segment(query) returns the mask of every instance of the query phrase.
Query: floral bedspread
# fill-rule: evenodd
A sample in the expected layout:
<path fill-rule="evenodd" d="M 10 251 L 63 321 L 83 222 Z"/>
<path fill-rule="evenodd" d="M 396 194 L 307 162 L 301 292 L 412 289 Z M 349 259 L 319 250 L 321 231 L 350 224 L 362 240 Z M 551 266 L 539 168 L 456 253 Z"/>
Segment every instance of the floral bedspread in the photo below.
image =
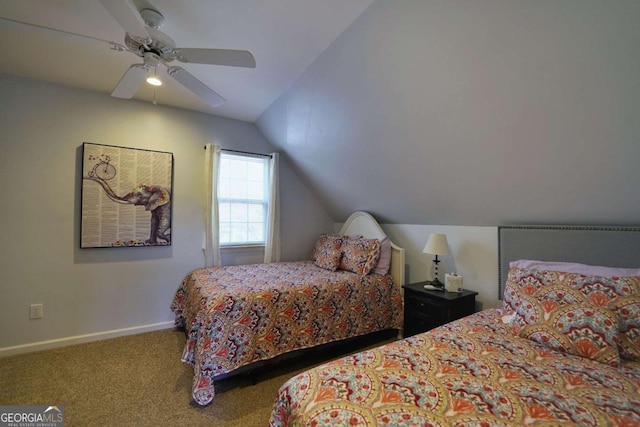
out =
<path fill-rule="evenodd" d="M 489 309 L 422 334 L 330 362 L 300 374 L 286 382 L 281 388 L 270 421 L 270 426 L 522 426 L 530 425 L 640 426 L 640 362 L 626 362 L 618 369 L 592 360 L 553 351 L 534 342 L 514 335 L 500 318 L 506 313 L 500 309 Z"/>
<path fill-rule="evenodd" d="M 210 403 L 215 394 L 213 381 L 215 377 L 256 361 L 269 359 L 284 353 L 386 329 L 402 327 L 402 300 L 398 287 L 394 285 L 390 276 L 371 275 L 363 277 L 350 272 L 325 270 L 314 265 L 312 261 L 269 263 L 200 269 L 187 274 L 175 295 L 171 308 L 176 315 L 176 323 L 186 328 L 188 336 L 181 361 L 194 365 L 194 375 L 192 395 L 197 404 L 204 405 Z"/>

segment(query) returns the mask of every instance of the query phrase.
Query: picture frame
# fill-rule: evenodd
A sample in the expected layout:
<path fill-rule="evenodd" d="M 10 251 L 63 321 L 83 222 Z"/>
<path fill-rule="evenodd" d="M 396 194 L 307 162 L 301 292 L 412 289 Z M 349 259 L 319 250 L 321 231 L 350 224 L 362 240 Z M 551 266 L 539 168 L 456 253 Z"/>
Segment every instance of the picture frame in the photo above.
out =
<path fill-rule="evenodd" d="M 167 246 L 171 245 L 171 228 L 173 173 L 173 154 L 168 152 L 122 147 L 84 142 L 82 152 L 82 179 L 80 248 L 101 248 Z"/>

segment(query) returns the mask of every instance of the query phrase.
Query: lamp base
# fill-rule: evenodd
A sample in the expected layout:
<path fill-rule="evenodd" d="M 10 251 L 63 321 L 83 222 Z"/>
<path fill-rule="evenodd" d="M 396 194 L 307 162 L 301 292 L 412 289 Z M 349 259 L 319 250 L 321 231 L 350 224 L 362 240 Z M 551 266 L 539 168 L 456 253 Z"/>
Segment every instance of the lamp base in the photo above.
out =
<path fill-rule="evenodd" d="M 437 276 L 435 279 L 428 283 L 431 285 L 438 288 L 444 288 L 444 284 L 438 280 Z"/>

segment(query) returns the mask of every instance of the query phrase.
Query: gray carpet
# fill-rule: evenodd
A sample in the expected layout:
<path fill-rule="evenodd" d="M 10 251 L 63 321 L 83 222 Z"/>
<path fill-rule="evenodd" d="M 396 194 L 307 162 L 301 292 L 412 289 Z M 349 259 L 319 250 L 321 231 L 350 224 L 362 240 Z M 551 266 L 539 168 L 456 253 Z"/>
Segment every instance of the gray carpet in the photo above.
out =
<path fill-rule="evenodd" d="M 192 402 L 190 395 L 193 369 L 180 361 L 185 339 L 183 332 L 170 329 L 9 357 L 0 359 L 0 376 L 2 383 L 0 390 L 0 403 L 4 405 L 63 405 L 65 412 L 65 426 L 266 426 L 278 387 L 296 372 L 285 373 L 280 376 L 262 381 L 253 386 L 244 379 L 228 380 L 215 389 L 219 392 L 211 404 L 201 408 Z"/>
<path fill-rule="evenodd" d="M 8 357 L 0 358 L 0 405 L 63 405 L 65 414 L 65 426 L 217 426 L 266 426 L 279 387 L 290 377 L 319 361 L 308 357 L 296 363 L 288 363 L 259 377 L 255 386 L 246 377 L 227 379 L 216 385 L 216 395 L 212 403 L 204 408 L 192 403 L 190 392 L 193 373 L 192 368 L 180 361 L 185 339 L 183 331 L 168 329 L 159 331 Z"/>

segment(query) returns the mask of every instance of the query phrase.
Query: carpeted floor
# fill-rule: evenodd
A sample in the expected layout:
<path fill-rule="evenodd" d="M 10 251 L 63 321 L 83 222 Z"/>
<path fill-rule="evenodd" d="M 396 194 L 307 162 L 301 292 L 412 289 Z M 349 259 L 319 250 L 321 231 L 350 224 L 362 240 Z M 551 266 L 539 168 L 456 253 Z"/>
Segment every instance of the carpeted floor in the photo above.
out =
<path fill-rule="evenodd" d="M 183 331 L 168 329 L 159 331 L 8 357 L 0 358 L 0 405 L 64 405 L 64 419 L 66 427 L 85 426 L 243 426 L 266 426 L 278 389 L 289 377 L 321 361 L 309 355 L 300 360 L 286 363 L 259 376 L 257 385 L 252 385 L 248 377 L 232 378 L 216 383 L 216 395 L 212 403 L 204 408 L 192 403 L 190 395 L 193 369 L 180 361 L 185 339 Z"/>

